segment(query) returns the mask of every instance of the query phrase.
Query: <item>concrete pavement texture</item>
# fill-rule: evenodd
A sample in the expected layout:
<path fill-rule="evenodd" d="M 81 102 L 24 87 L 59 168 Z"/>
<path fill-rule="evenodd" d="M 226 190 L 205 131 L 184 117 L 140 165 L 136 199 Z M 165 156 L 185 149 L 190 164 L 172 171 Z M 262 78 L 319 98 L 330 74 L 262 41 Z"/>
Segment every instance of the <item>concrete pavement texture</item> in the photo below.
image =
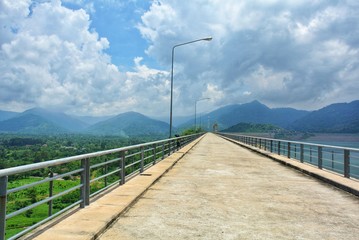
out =
<path fill-rule="evenodd" d="M 52 240 L 84 240 L 95 239 L 114 221 L 133 204 L 134 204 L 140 196 L 164 174 L 168 171 L 202 138 L 200 138 L 192 142 L 145 171 L 124 184 L 110 191 L 95 201 L 91 201 L 91 204 L 85 208 L 81 209 L 67 217 L 44 226 L 29 234 L 21 239 Z"/>
<path fill-rule="evenodd" d="M 359 198 L 293 169 L 234 144 L 213 134 L 206 134 L 204 138 L 195 146 L 169 171 L 164 175 L 139 198 L 136 203 L 126 210 L 100 238 L 101 240 L 118 239 L 354 239 L 359 239 Z"/>

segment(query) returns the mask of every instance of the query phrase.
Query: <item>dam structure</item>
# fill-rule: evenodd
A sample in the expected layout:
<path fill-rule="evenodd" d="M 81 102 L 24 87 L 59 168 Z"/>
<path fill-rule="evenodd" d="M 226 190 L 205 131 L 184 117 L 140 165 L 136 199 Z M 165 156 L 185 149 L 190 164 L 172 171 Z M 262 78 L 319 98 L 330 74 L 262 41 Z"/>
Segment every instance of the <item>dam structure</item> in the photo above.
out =
<path fill-rule="evenodd" d="M 64 211 L 65 215 L 56 216 L 24 233 L 9 239 L 33 239 L 150 239 L 359 239 L 359 183 L 357 175 L 358 149 L 352 149 L 252 137 L 235 134 L 224 134 L 206 133 L 189 137 L 185 137 L 108 151 L 89 156 L 79 156 L 59 161 L 80 161 L 81 184 L 77 187 L 81 195 L 80 200 Z M 105 173 L 101 179 L 108 177 L 113 172 L 118 178 L 117 182 L 96 194 L 92 194 L 90 186 L 94 179 L 89 170 L 110 164 L 112 160 L 119 167 Z M 85 161 L 105 154 L 115 154 L 114 159 L 92 165 Z M 10 171 L 0 170 L 2 184 L 12 173 L 20 171 L 20 168 Z M 2 213 L 3 220 L 3 229 L 6 229 L 6 219 L 11 218 L 14 213 Z M 14 189 L 2 190 L 2 196 L 10 194 Z M 135 167 L 133 171 L 124 171 L 131 167 Z M 5 233 L 2 239 L 7 239 Z"/>

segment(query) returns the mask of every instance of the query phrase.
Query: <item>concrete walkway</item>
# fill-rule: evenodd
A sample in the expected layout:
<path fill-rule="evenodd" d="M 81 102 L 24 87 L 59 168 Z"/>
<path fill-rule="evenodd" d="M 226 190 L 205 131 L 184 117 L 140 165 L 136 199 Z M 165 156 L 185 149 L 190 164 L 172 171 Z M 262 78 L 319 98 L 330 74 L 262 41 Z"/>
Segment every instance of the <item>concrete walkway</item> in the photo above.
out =
<path fill-rule="evenodd" d="M 212 134 L 208 134 L 155 184 L 126 212 L 100 237 L 101 240 L 114 239 L 358 239 L 359 233 L 359 198 L 317 180 L 291 168 L 286 167 L 277 162 L 261 156 Z"/>
<path fill-rule="evenodd" d="M 125 184 L 118 187 L 109 192 L 95 201 L 92 199 L 90 205 L 77 211 L 69 216 L 58 219 L 37 229 L 29 234 L 20 239 L 50 240 L 86 240 L 95 239 L 114 221 L 124 212 L 130 207 L 159 179 L 168 171 L 194 146 L 202 139 L 200 137 L 150 168 L 146 170 L 143 174 L 136 176 Z"/>

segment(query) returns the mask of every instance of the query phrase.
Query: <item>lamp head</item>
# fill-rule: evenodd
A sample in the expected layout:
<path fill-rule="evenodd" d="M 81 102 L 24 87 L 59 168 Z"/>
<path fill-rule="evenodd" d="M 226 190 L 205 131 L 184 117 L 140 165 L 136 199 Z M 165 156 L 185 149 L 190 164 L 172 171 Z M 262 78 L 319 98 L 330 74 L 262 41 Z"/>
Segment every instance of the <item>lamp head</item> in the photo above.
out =
<path fill-rule="evenodd" d="M 210 37 L 206 37 L 208 38 L 204 38 L 201 40 L 210 41 L 214 38 Z"/>

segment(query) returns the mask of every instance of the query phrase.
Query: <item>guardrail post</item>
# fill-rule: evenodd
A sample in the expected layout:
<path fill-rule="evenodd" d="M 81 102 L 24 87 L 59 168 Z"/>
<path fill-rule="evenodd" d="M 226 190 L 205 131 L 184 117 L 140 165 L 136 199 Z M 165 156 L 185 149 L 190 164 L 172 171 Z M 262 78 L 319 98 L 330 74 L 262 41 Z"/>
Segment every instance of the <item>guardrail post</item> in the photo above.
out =
<path fill-rule="evenodd" d="M 302 162 L 304 162 L 304 145 L 302 144 L 300 144 L 300 162 L 304 163 Z"/>
<path fill-rule="evenodd" d="M 288 142 L 287 149 L 287 157 L 290 158 L 291 156 L 291 144 L 292 143 Z"/>
<path fill-rule="evenodd" d="M 108 172 L 108 165 L 106 164 L 104 168 L 104 172 L 106 172 L 103 174 L 107 174 Z M 108 184 L 108 183 L 107 179 L 109 178 L 105 177 L 104 180 L 105 188 Z M 107 159 L 104 161 L 107 162 Z"/>
<path fill-rule="evenodd" d="M 170 140 L 169 143 L 169 155 L 173 154 L 172 153 L 172 140 Z"/>
<path fill-rule="evenodd" d="M 331 154 L 331 166 L 333 170 L 334 168 L 334 152 L 332 149 Z"/>
<path fill-rule="evenodd" d="M 264 147 L 265 151 L 268 151 L 267 140 L 264 140 Z"/>
<path fill-rule="evenodd" d="M 51 199 L 48 204 L 49 205 L 48 208 L 48 216 L 52 216 L 53 202 Z M 49 197 L 52 197 L 53 195 L 53 181 L 52 179 L 49 183 Z M 50 171 L 48 176 L 49 178 L 53 178 L 54 175 L 52 171 Z"/>
<path fill-rule="evenodd" d="M 144 148 L 142 145 L 141 150 L 141 159 L 140 168 L 140 172 L 141 174 L 144 170 Z"/>
<path fill-rule="evenodd" d="M 123 151 L 121 153 L 121 162 L 120 160 L 121 167 L 120 176 L 121 180 L 120 181 L 120 185 L 121 185 L 125 184 L 126 180 L 125 179 L 126 175 L 125 170 L 126 172 L 126 166 L 125 162 L 126 160 L 126 156 L 125 158 L 126 153 L 127 152 Z"/>
<path fill-rule="evenodd" d="M 344 152 L 344 177 L 349 178 L 350 176 L 350 151 L 345 149 Z"/>
<path fill-rule="evenodd" d="M 7 196 L 7 192 L 8 176 L 2 176 L 4 177 L 0 177 L 0 240 L 5 240 L 6 224 L 6 214 Z"/>
<path fill-rule="evenodd" d="M 157 153 L 156 149 L 157 147 L 155 143 L 153 146 L 153 165 L 157 164 L 156 163 L 156 157 Z"/>
<path fill-rule="evenodd" d="M 270 151 L 272 154 L 273 150 L 273 140 L 270 140 Z"/>
<path fill-rule="evenodd" d="M 81 197 L 82 201 L 80 205 L 81 208 L 83 208 L 88 205 L 89 205 L 90 185 L 90 168 L 89 159 L 87 158 L 81 160 L 81 166 L 83 169 L 82 173 L 81 174 L 81 185 L 82 183 L 81 192 Z"/>
<path fill-rule="evenodd" d="M 162 161 L 164 159 L 165 151 L 165 144 L 163 141 L 162 146 Z"/>
<path fill-rule="evenodd" d="M 281 154 L 280 149 L 281 151 L 281 143 L 282 142 L 278 141 L 278 147 L 277 152 L 279 156 Z"/>
<path fill-rule="evenodd" d="M 318 146 L 318 168 L 321 169 L 322 169 L 322 147 L 320 146 Z"/>

